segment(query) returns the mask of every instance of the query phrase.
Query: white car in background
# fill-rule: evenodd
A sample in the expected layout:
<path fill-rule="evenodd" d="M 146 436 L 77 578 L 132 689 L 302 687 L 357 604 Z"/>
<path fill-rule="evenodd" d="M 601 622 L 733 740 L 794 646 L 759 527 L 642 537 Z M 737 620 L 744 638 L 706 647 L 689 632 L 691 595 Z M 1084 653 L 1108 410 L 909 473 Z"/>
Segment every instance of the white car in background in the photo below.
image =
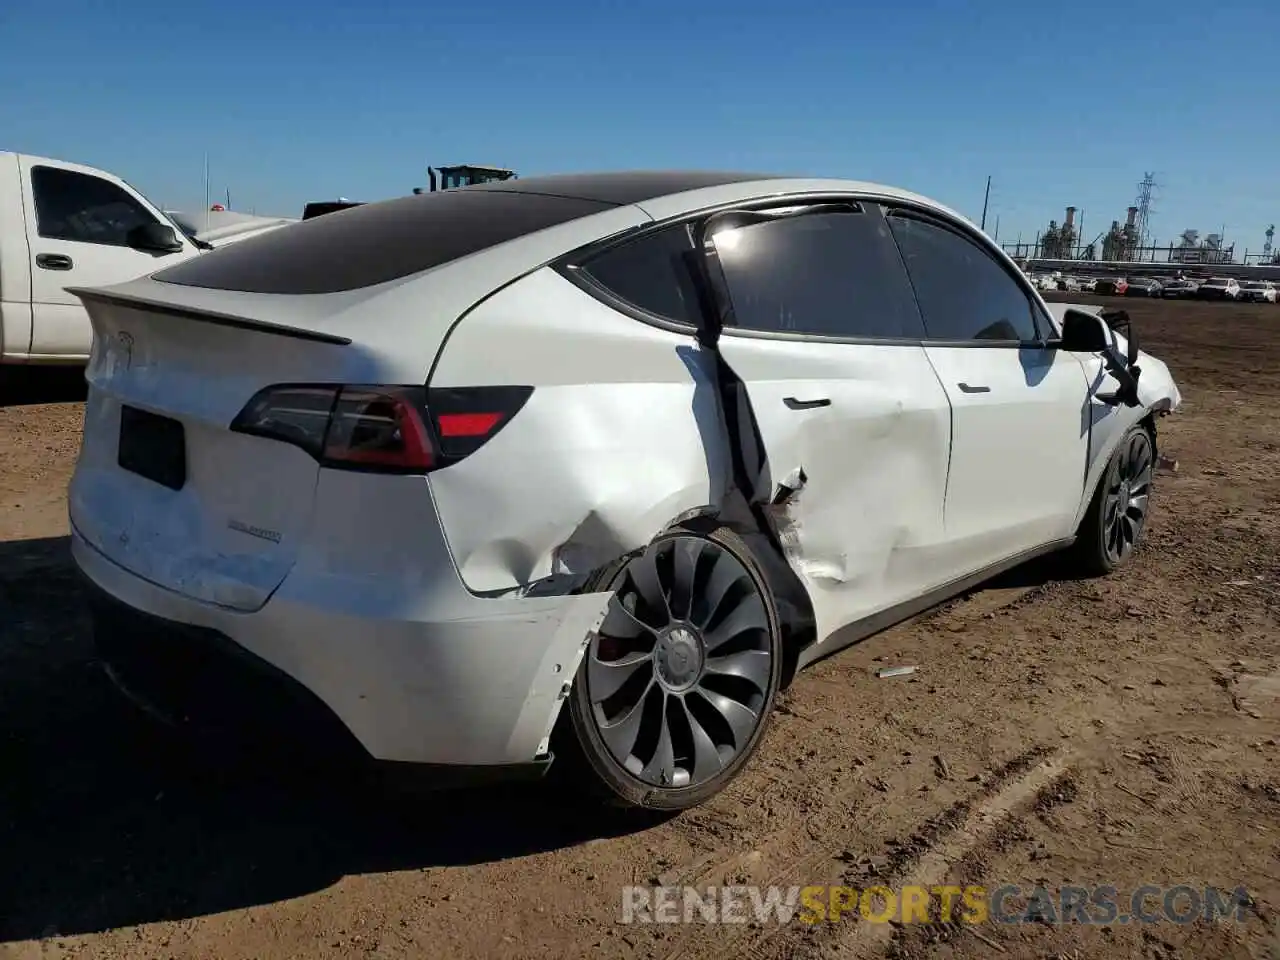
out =
<path fill-rule="evenodd" d="M 1235 278 L 1221 277 L 1214 277 L 1201 282 L 1197 291 L 1197 295 L 1200 299 L 1239 300 L 1241 296 L 1241 288 L 1239 283 Z"/>
<path fill-rule="evenodd" d="M 1155 420 L 1181 402 L 1168 369 L 1122 333 L 1124 316 L 1044 301 L 995 244 L 960 215 L 912 193 L 861 182 L 682 172 L 593 174 L 512 180 L 359 206 L 242 242 L 130 284 L 79 291 L 95 327 L 83 445 L 69 493 L 74 558 L 87 580 L 99 653 L 122 689 L 190 730 L 393 768 L 420 767 L 443 782 L 543 772 L 557 750 L 590 788 L 624 807 L 687 808 L 721 791 L 757 749 L 780 687 L 801 667 L 1036 555 L 1067 549 L 1080 571 L 1102 574 L 1130 560 L 1147 522 L 1156 456 Z"/>
<path fill-rule="evenodd" d="M 1277 289 L 1271 281 L 1248 280 L 1240 283 L 1239 299 L 1243 301 L 1277 303 Z"/>

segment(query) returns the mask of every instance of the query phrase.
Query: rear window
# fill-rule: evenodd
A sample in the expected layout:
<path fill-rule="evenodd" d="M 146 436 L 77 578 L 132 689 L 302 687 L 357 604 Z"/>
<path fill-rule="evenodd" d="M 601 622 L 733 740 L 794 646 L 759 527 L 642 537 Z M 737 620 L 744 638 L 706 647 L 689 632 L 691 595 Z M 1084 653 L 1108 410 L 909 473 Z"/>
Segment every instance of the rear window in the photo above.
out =
<path fill-rule="evenodd" d="M 244 292 L 279 294 L 320 294 L 359 289 L 418 273 L 513 239 L 612 208 L 613 204 L 558 196 L 463 189 L 412 196 L 338 211 L 233 244 L 155 274 L 155 279 L 174 284 Z"/>
<path fill-rule="evenodd" d="M 687 262 L 695 247 L 689 224 L 681 224 L 651 233 L 608 250 L 583 265 L 582 271 L 616 296 L 649 313 L 690 326 L 697 326 L 700 318 L 700 307 L 695 281 Z"/>

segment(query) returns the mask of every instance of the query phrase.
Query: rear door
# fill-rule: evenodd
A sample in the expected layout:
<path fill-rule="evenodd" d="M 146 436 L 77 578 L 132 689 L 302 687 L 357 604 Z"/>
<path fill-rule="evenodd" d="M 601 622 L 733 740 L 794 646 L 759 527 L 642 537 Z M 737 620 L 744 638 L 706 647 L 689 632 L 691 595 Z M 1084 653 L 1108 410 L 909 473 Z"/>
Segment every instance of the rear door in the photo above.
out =
<path fill-rule="evenodd" d="M 1083 492 L 1089 440 L 1088 380 L 1078 358 L 1045 345 L 1052 327 L 1039 302 L 1015 273 L 959 225 L 900 210 L 888 217 L 921 306 L 927 335 L 925 351 L 950 399 L 952 410 L 952 444 L 945 510 L 946 533 L 958 567 L 974 571 L 1071 534 Z"/>
<path fill-rule="evenodd" d="M 188 239 L 175 230 L 184 246 L 183 253 L 161 255 L 132 249 L 125 240 L 131 229 L 149 223 L 169 224 L 153 208 L 121 182 L 90 169 L 20 158 L 31 262 L 33 327 L 30 349 L 32 357 L 79 359 L 88 357 L 92 339 L 88 316 L 77 297 L 65 291 L 67 287 L 103 286 L 124 282 L 172 264 L 198 252 Z"/>
<path fill-rule="evenodd" d="M 910 286 L 879 207 L 850 201 L 842 209 L 829 205 L 773 211 L 776 216 L 731 229 L 712 229 L 710 239 L 727 320 L 717 350 L 739 382 L 764 444 L 752 493 L 757 501 L 772 502 L 771 514 L 791 564 L 812 597 L 820 646 L 838 629 L 915 596 L 948 576 L 938 565 L 950 428 L 948 401 L 919 341 L 923 331 Z"/>

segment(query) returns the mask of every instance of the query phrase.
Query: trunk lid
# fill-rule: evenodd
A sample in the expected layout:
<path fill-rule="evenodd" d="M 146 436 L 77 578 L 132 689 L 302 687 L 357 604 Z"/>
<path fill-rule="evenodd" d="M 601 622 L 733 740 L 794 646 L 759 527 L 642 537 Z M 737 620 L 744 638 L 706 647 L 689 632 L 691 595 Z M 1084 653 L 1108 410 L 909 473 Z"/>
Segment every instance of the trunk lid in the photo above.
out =
<path fill-rule="evenodd" d="M 309 529 L 320 465 L 303 450 L 290 444 L 230 431 L 230 423 L 260 389 L 278 383 L 422 383 L 448 325 L 442 321 L 438 337 L 424 323 L 410 348 L 394 353 L 353 342 L 357 330 L 344 330 L 333 312 L 316 312 L 305 322 L 293 298 L 211 296 L 209 292 L 178 290 L 167 304 L 114 292 L 80 291 L 94 328 L 94 349 L 86 373 L 89 388 L 82 448 L 69 491 L 70 518 L 79 534 L 110 559 L 144 579 L 192 598 L 244 611 L 259 610 L 290 570 Z"/>

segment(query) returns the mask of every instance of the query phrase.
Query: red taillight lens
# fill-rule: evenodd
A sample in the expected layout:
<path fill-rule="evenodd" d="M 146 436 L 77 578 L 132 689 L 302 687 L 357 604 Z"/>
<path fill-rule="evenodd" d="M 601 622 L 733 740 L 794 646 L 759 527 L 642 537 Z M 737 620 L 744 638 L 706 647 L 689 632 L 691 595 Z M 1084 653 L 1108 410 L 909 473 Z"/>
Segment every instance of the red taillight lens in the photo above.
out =
<path fill-rule="evenodd" d="M 484 413 L 462 413 L 442 414 L 436 417 L 440 435 L 445 438 L 487 436 L 502 419 L 502 414 L 493 412 Z"/>
<path fill-rule="evenodd" d="M 495 435 L 526 403 L 534 388 L 526 386 L 490 386 L 459 388 L 431 388 L 428 393 L 428 405 L 439 452 L 443 459 L 452 462 L 471 454 Z"/>
<path fill-rule="evenodd" d="M 532 387 L 512 386 L 437 389 L 427 390 L 420 386 L 354 386 L 285 384 L 266 388 L 253 397 L 231 424 L 231 430 L 298 445 L 327 467 L 397 473 L 424 473 L 460 460 L 488 442 L 523 405 L 532 392 Z"/>
<path fill-rule="evenodd" d="M 430 471 L 435 465 L 434 449 L 425 424 L 420 388 L 413 389 L 344 387 L 339 394 L 331 415 L 323 449 L 322 461 L 328 466 L 345 466 L 375 468 L 414 473 Z"/>

